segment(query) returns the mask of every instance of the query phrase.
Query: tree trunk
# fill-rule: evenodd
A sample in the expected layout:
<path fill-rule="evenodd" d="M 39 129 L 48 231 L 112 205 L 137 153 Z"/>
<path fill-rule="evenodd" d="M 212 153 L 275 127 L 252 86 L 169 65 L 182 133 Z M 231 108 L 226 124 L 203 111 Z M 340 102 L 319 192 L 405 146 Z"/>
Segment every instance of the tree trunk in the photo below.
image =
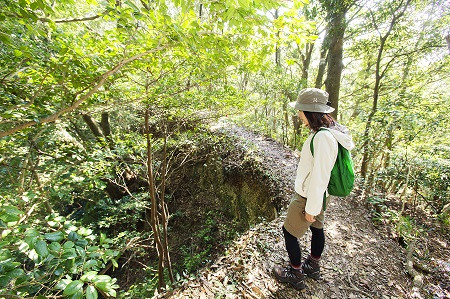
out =
<path fill-rule="evenodd" d="M 404 5 L 402 2 L 395 10 L 398 14 L 394 14 L 390 23 L 390 25 L 386 33 L 382 37 L 380 33 L 380 45 L 378 51 L 376 63 L 375 78 L 375 82 L 373 92 L 373 102 L 372 109 L 368 117 L 363 137 L 364 142 L 363 145 L 363 156 L 361 166 L 361 178 L 366 179 L 368 171 L 369 157 L 369 139 L 372 122 L 378 106 L 379 93 L 381 85 L 381 81 L 385 74 L 389 66 L 389 62 L 381 71 L 381 62 L 386 41 L 392 31 L 393 27 L 397 22 L 399 18 L 403 15 L 411 0 L 407 0 Z M 378 31 L 378 25 L 374 22 L 374 26 Z"/>
<path fill-rule="evenodd" d="M 103 137 L 103 135 L 100 131 L 99 127 L 95 120 L 89 115 L 87 114 L 83 114 L 82 117 L 96 138 L 99 139 Z"/>
<path fill-rule="evenodd" d="M 163 266 L 164 256 L 164 251 L 161 240 L 161 234 L 157 214 L 157 209 L 156 190 L 154 182 L 153 168 L 152 164 L 153 162 L 152 149 L 151 138 L 149 130 L 149 111 L 147 108 L 145 115 L 145 130 L 147 138 L 147 171 L 149 190 L 150 199 L 151 203 L 150 210 L 150 215 L 148 215 L 148 209 L 146 209 L 146 218 L 150 220 L 151 228 L 152 226 L 153 236 L 155 241 L 155 245 L 158 257 L 158 289 L 161 290 L 164 285 L 164 270 Z"/>
<path fill-rule="evenodd" d="M 330 42 L 328 56 L 328 66 L 326 82 L 325 81 L 326 90 L 329 94 L 329 100 L 332 107 L 336 109 L 331 113 L 334 118 L 336 118 L 338 113 L 339 95 L 341 77 L 343 66 L 343 48 L 344 34 L 346 27 L 345 10 L 339 10 L 334 13 L 330 21 L 330 30 L 328 31 Z"/>
<path fill-rule="evenodd" d="M 325 36 L 321 46 L 320 57 L 320 62 L 318 72 L 315 83 L 315 88 L 321 88 L 323 84 L 323 76 L 324 76 L 327 64 L 327 58 L 329 46 L 329 41 L 328 28 L 325 33 Z"/>
<path fill-rule="evenodd" d="M 169 278 L 172 284 L 175 282 L 173 274 L 168 244 L 168 236 L 167 232 L 168 220 L 168 211 L 167 207 L 165 203 L 165 187 L 166 183 L 167 161 L 167 133 L 165 128 L 164 130 L 164 136 L 163 157 L 161 175 L 161 196 L 160 200 L 161 208 L 161 213 L 163 228 L 163 246 L 165 263 L 168 270 Z"/>
<path fill-rule="evenodd" d="M 367 175 L 369 159 L 369 135 L 372 123 L 373 118 L 377 110 L 378 104 L 379 92 L 381 79 L 379 70 L 380 66 L 380 63 L 384 46 L 384 40 L 382 40 L 379 50 L 377 61 L 376 72 L 376 77 L 375 84 L 373 92 L 373 103 L 372 108 L 367 121 L 363 136 L 363 156 L 361 166 L 361 177 L 365 179 Z"/>
<path fill-rule="evenodd" d="M 111 132 L 109 120 L 109 113 L 107 112 L 103 112 L 101 115 L 101 121 L 100 126 L 104 136 L 107 137 L 111 135 Z"/>
<path fill-rule="evenodd" d="M 277 42 L 275 50 L 275 62 L 277 67 L 280 67 L 281 65 L 281 54 L 280 49 L 278 45 L 279 31 L 277 33 Z M 275 19 L 278 19 L 279 15 L 278 14 L 278 9 L 276 9 L 275 12 Z"/>
<path fill-rule="evenodd" d="M 45 192 L 40 180 L 39 176 L 35 168 L 33 168 L 32 171 L 34 177 L 39 190 L 44 193 Z M 47 199 L 44 198 L 43 201 L 44 206 L 49 214 L 51 214 L 54 212 Z"/>
<path fill-rule="evenodd" d="M 304 83 L 304 87 L 308 86 L 309 69 L 312 53 L 314 47 L 314 43 L 308 43 L 305 48 L 305 52 L 304 54 L 299 50 L 302 60 L 302 69 L 301 82 Z"/>

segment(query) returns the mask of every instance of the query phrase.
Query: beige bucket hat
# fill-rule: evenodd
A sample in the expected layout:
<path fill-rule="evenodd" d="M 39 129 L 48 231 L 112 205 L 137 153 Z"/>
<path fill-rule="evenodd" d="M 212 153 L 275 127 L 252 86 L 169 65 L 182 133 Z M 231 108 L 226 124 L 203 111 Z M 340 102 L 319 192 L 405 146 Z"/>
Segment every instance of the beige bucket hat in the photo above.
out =
<path fill-rule="evenodd" d="M 307 88 L 300 91 L 296 101 L 294 102 L 290 102 L 289 105 L 295 109 L 304 111 L 313 112 L 326 113 L 330 113 L 336 110 L 332 107 L 327 105 L 329 94 L 325 91 L 315 88 Z"/>

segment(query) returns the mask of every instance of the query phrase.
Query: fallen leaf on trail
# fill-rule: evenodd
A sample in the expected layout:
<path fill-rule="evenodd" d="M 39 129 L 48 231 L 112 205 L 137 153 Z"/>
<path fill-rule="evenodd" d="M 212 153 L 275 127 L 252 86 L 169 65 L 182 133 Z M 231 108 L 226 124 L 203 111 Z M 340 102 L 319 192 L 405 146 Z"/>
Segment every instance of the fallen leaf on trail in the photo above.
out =
<path fill-rule="evenodd" d="M 253 285 L 252 290 L 253 292 L 262 297 L 263 296 L 265 295 L 263 293 L 258 287 L 254 286 Z"/>

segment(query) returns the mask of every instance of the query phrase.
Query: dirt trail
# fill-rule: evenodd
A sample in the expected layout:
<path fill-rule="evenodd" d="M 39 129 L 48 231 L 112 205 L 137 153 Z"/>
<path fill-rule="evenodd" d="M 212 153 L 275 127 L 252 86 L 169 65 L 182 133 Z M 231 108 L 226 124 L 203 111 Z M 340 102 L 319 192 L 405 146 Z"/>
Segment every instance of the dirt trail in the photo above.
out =
<path fill-rule="evenodd" d="M 331 298 L 408 298 L 421 297 L 418 291 L 413 288 L 411 279 L 406 273 L 404 264 L 405 250 L 394 241 L 389 239 L 373 226 L 367 211 L 359 199 L 357 189 L 349 197 L 332 199 L 327 209 L 325 224 L 326 244 L 322 261 L 322 278 L 318 281 L 307 279 L 307 288 L 300 292 L 293 289 L 289 285 L 277 282 L 271 273 L 272 267 L 276 264 L 287 264 L 288 260 L 280 227 L 283 222 L 287 206 L 282 211 L 279 217 L 273 221 L 261 223 L 253 227 L 237 239 L 228 249 L 225 254 L 217 259 L 212 265 L 201 270 L 196 279 L 186 282 L 176 290 L 158 297 L 173 298 L 310 298 L 314 299 Z M 251 142 L 257 149 L 257 153 L 264 165 L 278 179 L 287 199 L 291 198 L 293 193 L 293 185 L 298 157 L 294 152 L 274 141 L 235 126 L 226 127 L 227 134 L 240 137 L 245 142 Z M 310 232 L 300 240 L 303 256 L 309 253 Z"/>

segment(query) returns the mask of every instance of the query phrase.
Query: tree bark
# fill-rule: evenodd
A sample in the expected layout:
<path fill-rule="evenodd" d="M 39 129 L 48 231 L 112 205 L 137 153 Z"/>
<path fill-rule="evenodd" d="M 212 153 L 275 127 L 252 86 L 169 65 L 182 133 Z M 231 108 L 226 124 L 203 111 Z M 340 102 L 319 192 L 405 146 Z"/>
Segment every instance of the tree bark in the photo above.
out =
<path fill-rule="evenodd" d="M 146 218 L 149 218 L 152 229 L 155 242 L 155 245 L 158 257 L 158 289 L 161 290 L 164 285 L 164 270 L 163 266 L 164 256 L 164 251 L 163 246 L 161 240 L 161 234 L 158 221 L 157 214 L 157 209 L 156 190 L 154 182 L 153 168 L 152 164 L 153 162 L 152 149 L 151 138 L 149 130 L 149 110 L 147 109 L 145 113 L 145 130 L 147 138 L 147 175 L 149 188 L 149 192 L 151 204 L 150 211 L 150 215 L 148 215 L 148 208 L 146 211 Z"/>
<path fill-rule="evenodd" d="M 342 70 L 343 68 L 343 46 L 344 34 L 346 27 L 345 10 L 337 10 L 332 16 L 330 22 L 330 28 L 328 32 L 330 41 L 328 56 L 328 65 L 326 83 L 325 81 L 326 90 L 329 94 L 329 101 L 335 110 L 330 114 L 335 118 L 337 118 L 339 102 L 339 94 Z"/>
<path fill-rule="evenodd" d="M 277 67 L 280 67 L 281 65 L 281 51 L 278 45 L 278 39 L 277 42 L 275 49 L 275 62 Z M 278 9 L 276 9 L 275 12 L 275 19 L 278 19 L 279 15 L 278 14 Z M 277 33 L 277 38 L 279 38 L 279 30 Z"/>
<path fill-rule="evenodd" d="M 109 137 L 111 134 L 111 130 L 109 120 L 109 113 L 107 112 L 103 112 L 101 115 L 101 121 L 100 126 L 104 136 L 107 137 Z"/>
<path fill-rule="evenodd" d="M 82 117 L 86 124 L 87 124 L 91 131 L 97 139 L 99 139 L 103 137 L 103 135 L 100 131 L 99 127 L 95 120 L 89 115 L 87 114 L 83 114 Z"/>
<path fill-rule="evenodd" d="M 299 48 L 299 50 L 302 60 L 302 71 L 301 82 L 303 82 L 306 88 L 307 84 L 309 75 L 309 68 L 311 60 L 312 52 L 314 47 L 314 43 L 307 43 L 305 49 L 305 53 L 302 53 Z"/>
<path fill-rule="evenodd" d="M 327 64 L 327 58 L 329 46 L 329 43 L 328 28 L 325 33 L 325 36 L 321 46 L 320 56 L 320 60 L 318 72 L 316 78 L 315 84 L 315 88 L 321 88 L 323 84 L 323 76 L 324 76 Z"/>
<path fill-rule="evenodd" d="M 161 175 L 161 197 L 160 201 L 161 205 L 161 212 L 163 228 L 163 243 L 164 255 L 166 266 L 168 270 L 169 278 L 171 281 L 173 284 L 175 281 L 173 274 L 168 243 L 168 236 L 167 232 L 168 220 L 168 211 L 167 207 L 165 203 L 165 187 L 166 183 L 167 161 L 167 132 L 165 128 L 164 132 L 164 136 L 163 157 Z"/>

